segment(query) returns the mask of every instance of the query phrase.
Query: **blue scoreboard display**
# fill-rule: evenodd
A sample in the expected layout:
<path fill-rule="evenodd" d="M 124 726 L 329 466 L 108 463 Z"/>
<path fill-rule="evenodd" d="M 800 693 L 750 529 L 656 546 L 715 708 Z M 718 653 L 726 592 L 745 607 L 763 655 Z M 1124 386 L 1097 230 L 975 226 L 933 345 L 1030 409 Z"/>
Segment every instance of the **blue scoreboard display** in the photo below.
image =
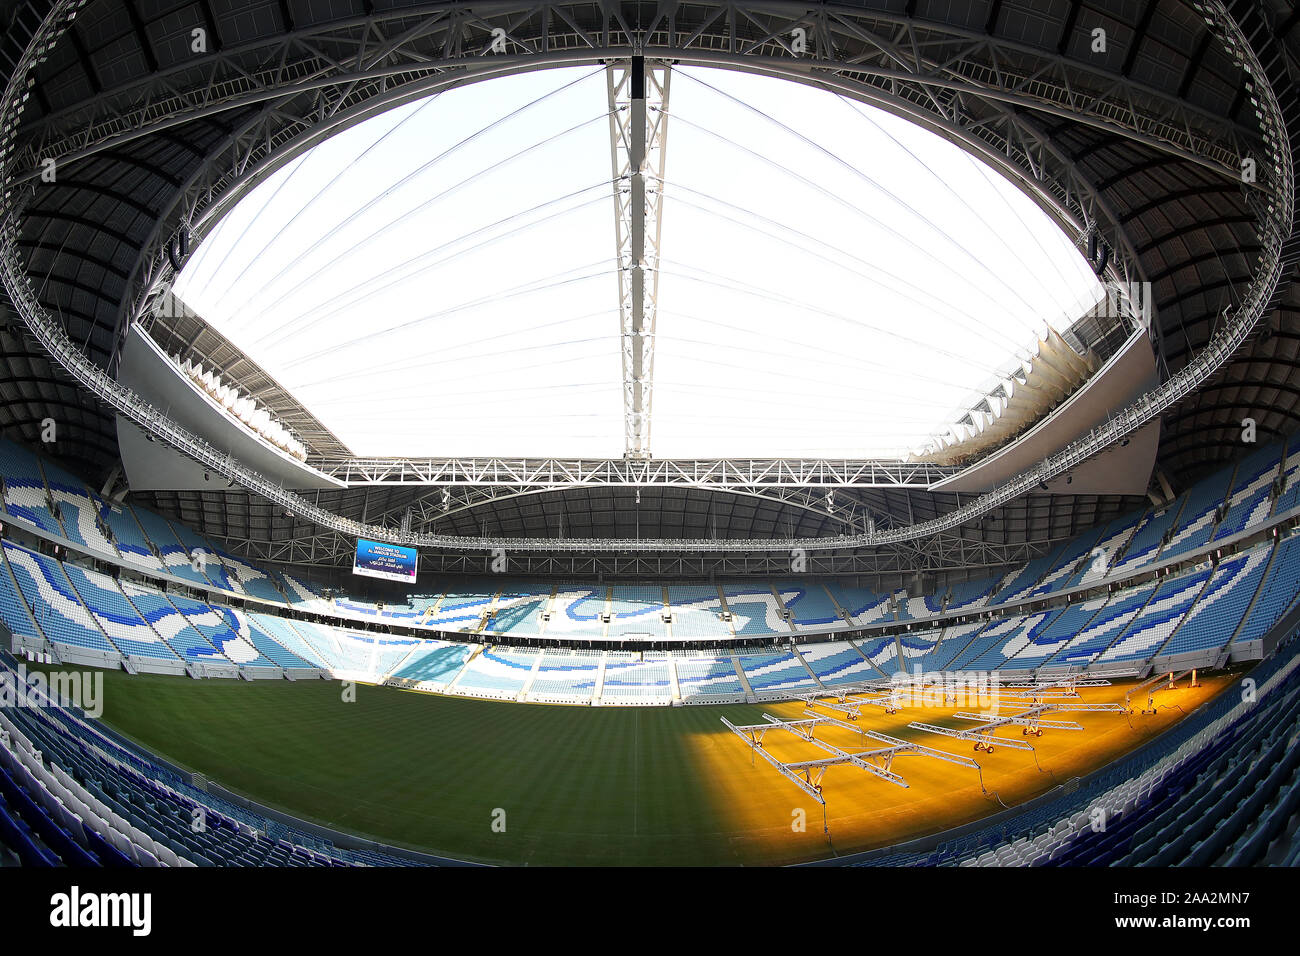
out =
<path fill-rule="evenodd" d="M 408 583 L 414 583 L 416 579 L 417 563 L 417 551 L 412 548 L 360 539 L 357 543 L 353 570 L 354 574 Z"/>

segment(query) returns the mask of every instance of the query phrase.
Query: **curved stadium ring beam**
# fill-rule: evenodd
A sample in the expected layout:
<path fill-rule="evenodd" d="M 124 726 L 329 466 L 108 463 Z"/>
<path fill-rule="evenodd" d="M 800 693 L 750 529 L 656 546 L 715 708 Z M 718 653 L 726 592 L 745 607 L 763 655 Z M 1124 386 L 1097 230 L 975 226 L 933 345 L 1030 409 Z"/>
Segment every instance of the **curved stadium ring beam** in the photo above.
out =
<path fill-rule="evenodd" d="M 20 149 L 21 114 L 36 69 L 90 0 L 56 2 L 25 48 L 0 105 L 0 155 L 3 159 L 0 276 L 17 314 L 58 363 L 101 400 L 196 461 L 319 526 L 357 537 L 454 551 L 673 552 L 753 552 L 851 550 L 920 539 L 964 523 L 1033 489 L 1104 450 L 1197 390 L 1244 343 L 1266 309 L 1280 278 L 1294 210 L 1294 167 L 1278 100 L 1253 50 L 1219 0 L 1190 4 L 1246 79 L 1259 128 L 1251 132 L 1088 63 L 935 23 L 843 5 L 814 8 L 790 3 L 692 3 L 689 22 L 674 5 L 660 5 L 649 24 L 628 24 L 616 4 L 434 4 L 288 32 L 267 42 L 211 54 L 189 67 L 105 94 L 75 116 L 48 118 Z M 71 342 L 42 304 L 17 250 L 24 210 L 39 188 L 40 160 L 74 162 L 130 138 L 146 136 L 163 123 L 251 106 L 255 109 L 181 187 L 139 258 L 119 316 L 119 328 L 148 311 L 168 282 L 178 245 L 197 245 L 240 194 L 316 141 L 396 105 L 456 84 L 561 64 L 593 63 L 636 56 L 754 71 L 820 85 L 893 111 L 954 139 L 1013 179 L 1083 244 L 1096 236 L 1113 252 L 1106 275 L 1119 286 L 1140 278 L 1129 243 L 1102 199 L 1051 139 L 1025 118 L 1026 110 L 1083 124 L 1184 159 L 1241 182 L 1241 158 L 1257 159 L 1257 179 L 1243 188 L 1258 225 L 1259 255 L 1249 287 L 1199 354 L 1165 382 L 1025 474 L 939 518 L 876 532 L 808 539 L 611 539 L 493 538 L 411 533 L 355 522 L 318 507 L 208 445 L 122 386 Z M 254 72 L 241 55 L 275 66 Z M 796 53 L 795 30 L 806 36 L 806 52 Z"/>

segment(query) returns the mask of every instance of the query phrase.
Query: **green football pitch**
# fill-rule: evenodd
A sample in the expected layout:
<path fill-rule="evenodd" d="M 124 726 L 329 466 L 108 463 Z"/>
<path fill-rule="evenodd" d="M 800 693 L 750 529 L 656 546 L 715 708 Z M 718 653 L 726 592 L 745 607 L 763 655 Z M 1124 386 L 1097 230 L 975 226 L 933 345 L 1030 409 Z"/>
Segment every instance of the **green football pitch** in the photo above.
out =
<path fill-rule="evenodd" d="M 683 864 L 752 862 L 731 849 L 734 826 L 727 808 L 711 798 L 710 783 L 694 754 L 700 734 L 738 744 L 718 719 L 759 721 L 761 707 L 603 708 L 531 705 L 437 696 L 357 684 L 354 701 L 344 701 L 342 684 L 331 681 L 286 682 L 196 681 L 186 677 L 138 676 L 105 671 L 103 722 L 148 749 L 256 801 L 353 834 L 461 859 L 518 864 Z"/>
<path fill-rule="evenodd" d="M 622 865 L 775 864 L 810 860 L 893 844 L 975 821 L 1089 772 L 1151 739 L 1231 683 L 1231 672 L 1202 677 L 1201 684 L 1160 691 L 1162 707 L 1156 715 L 1088 713 L 1082 733 L 1054 732 L 1034 739 L 1032 755 L 1006 747 L 978 754 L 978 770 L 922 756 L 903 757 L 904 788 L 850 766 L 836 767 L 825 779 L 829 841 L 818 803 L 754 754 L 720 722 L 761 723 L 764 711 L 788 719 L 802 715 L 803 702 L 718 706 L 623 708 L 563 707 L 441 696 L 356 684 L 350 701 L 339 681 L 206 681 L 105 671 L 102 720 L 156 754 L 257 802 L 348 833 L 463 860 L 531 865 Z M 881 745 L 859 736 L 868 730 L 933 746 L 935 737 L 908 726 L 918 716 L 911 705 L 896 713 L 865 711 L 855 727 L 823 728 L 818 736 L 850 753 Z M 826 752 L 791 735 L 768 734 L 764 749 L 784 762 L 826 758 Z M 969 727 L 945 705 L 923 715 L 930 723 Z M 1088 688 L 1091 701 L 1122 701 L 1125 685 Z M 943 740 L 943 750 L 971 755 L 967 741 Z"/>

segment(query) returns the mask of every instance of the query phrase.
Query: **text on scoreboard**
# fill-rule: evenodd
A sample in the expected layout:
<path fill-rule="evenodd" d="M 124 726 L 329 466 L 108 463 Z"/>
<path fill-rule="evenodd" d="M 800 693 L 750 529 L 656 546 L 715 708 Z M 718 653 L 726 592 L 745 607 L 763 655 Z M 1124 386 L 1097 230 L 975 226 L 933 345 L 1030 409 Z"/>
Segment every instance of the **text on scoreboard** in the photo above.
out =
<path fill-rule="evenodd" d="M 362 539 L 357 542 L 353 573 L 359 575 L 410 583 L 416 581 L 417 563 L 417 549 Z"/>

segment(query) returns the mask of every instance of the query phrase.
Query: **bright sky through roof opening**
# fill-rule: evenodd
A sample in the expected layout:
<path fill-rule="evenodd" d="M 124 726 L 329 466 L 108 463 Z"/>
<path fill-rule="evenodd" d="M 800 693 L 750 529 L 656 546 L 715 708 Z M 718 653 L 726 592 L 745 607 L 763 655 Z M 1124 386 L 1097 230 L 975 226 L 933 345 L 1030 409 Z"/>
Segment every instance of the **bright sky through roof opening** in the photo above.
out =
<path fill-rule="evenodd" d="M 396 109 L 325 141 L 253 190 L 202 244 L 176 283 L 175 293 L 281 383 L 358 455 L 620 457 L 624 443 L 613 195 L 604 69 L 573 68 L 482 82 Z M 1061 332 L 1101 297 L 1101 285 L 1063 233 L 1021 191 L 959 148 L 903 120 L 838 95 L 781 80 L 696 68 L 675 68 L 669 106 L 651 442 L 654 457 L 899 457 L 924 444 L 1030 351 L 1048 325 Z"/>

